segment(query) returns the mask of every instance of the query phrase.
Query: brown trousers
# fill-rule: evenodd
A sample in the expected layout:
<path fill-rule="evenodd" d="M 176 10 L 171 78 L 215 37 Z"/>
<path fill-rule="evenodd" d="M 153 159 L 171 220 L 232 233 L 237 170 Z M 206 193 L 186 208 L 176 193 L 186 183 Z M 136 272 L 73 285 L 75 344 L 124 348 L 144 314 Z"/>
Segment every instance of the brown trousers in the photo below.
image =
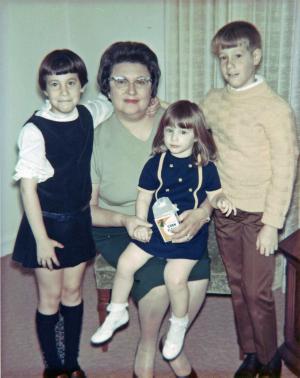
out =
<path fill-rule="evenodd" d="M 261 363 L 265 364 L 271 360 L 275 353 L 277 348 L 277 333 L 275 307 L 274 299 L 272 291 L 272 286 L 275 268 L 275 259 L 274 255 L 268 256 L 261 255 L 256 249 L 256 245 L 257 235 L 263 225 L 261 221 L 262 213 L 251 213 L 239 210 L 236 216 L 232 215 L 226 217 L 219 211 L 215 211 L 215 215 L 214 219 L 218 244 L 221 256 L 224 263 L 232 296 L 232 300 L 236 326 L 238 341 L 242 353 L 256 353 Z"/>

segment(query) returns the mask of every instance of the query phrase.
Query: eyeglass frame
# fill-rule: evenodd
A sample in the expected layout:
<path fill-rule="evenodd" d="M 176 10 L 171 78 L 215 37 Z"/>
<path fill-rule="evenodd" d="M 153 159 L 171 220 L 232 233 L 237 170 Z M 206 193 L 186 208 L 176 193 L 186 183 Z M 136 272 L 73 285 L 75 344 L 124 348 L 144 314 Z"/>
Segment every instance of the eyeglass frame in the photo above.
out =
<path fill-rule="evenodd" d="M 109 80 L 109 82 L 113 81 L 115 84 L 117 89 L 122 90 L 128 90 L 129 86 L 129 84 L 133 84 L 136 90 L 137 89 L 143 89 L 143 87 L 137 87 L 135 82 L 141 79 L 145 80 L 148 83 L 146 84 L 152 83 L 152 81 L 151 77 L 147 76 L 141 76 L 135 79 L 133 82 L 128 80 L 126 77 L 122 76 L 110 76 L 108 80 Z M 117 81 L 118 79 L 122 79 L 127 82 L 125 87 L 123 88 L 118 88 L 117 85 Z M 145 87 L 146 89 L 146 86 Z"/>

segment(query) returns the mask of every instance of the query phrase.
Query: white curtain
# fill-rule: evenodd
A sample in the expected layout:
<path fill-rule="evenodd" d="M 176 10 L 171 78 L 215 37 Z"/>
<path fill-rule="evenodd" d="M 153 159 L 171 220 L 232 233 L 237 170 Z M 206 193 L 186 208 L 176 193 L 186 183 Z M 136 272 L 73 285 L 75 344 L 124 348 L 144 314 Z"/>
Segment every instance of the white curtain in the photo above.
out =
<path fill-rule="evenodd" d="M 166 89 L 166 100 L 170 102 L 180 99 L 186 98 L 199 103 L 201 98 L 213 87 L 220 87 L 224 85 L 219 71 L 218 64 L 210 52 L 210 46 L 211 40 L 217 30 L 228 22 L 236 20 L 245 20 L 255 24 L 261 33 L 263 44 L 263 59 L 259 70 L 273 89 L 291 104 L 296 114 L 298 138 L 300 141 L 300 0 L 165 0 L 165 35 L 166 55 L 165 59 Z M 300 176 L 298 168 L 298 174 L 291 206 L 281 238 L 285 237 L 300 227 Z"/>

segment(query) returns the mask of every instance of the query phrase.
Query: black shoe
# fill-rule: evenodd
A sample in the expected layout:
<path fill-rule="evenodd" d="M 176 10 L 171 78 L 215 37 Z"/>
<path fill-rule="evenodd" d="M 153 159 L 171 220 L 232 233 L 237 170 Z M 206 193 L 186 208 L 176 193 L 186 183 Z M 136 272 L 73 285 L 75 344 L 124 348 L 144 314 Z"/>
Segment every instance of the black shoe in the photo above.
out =
<path fill-rule="evenodd" d="M 260 363 L 257 357 L 256 353 L 247 353 L 246 357 L 241 365 L 236 372 L 234 376 L 234 378 L 255 378 L 260 371 L 263 365 Z"/>
<path fill-rule="evenodd" d="M 281 359 L 278 352 L 276 352 L 276 353 L 269 363 L 265 365 L 263 365 L 261 369 L 259 374 L 259 378 L 280 378 L 281 376 L 281 372 L 282 364 Z"/>
<path fill-rule="evenodd" d="M 50 369 L 45 369 L 43 374 L 43 378 L 68 378 L 69 376 L 66 372 L 62 370 Z"/>

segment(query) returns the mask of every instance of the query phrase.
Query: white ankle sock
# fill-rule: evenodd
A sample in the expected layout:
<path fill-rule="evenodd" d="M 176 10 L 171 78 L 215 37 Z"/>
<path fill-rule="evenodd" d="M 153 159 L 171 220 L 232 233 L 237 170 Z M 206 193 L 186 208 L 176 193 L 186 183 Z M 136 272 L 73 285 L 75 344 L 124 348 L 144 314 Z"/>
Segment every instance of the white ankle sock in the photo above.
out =
<path fill-rule="evenodd" d="M 112 312 L 116 312 L 123 311 L 127 308 L 128 304 L 127 302 L 123 303 L 115 303 L 111 302 L 107 307 L 107 311 Z"/>
<path fill-rule="evenodd" d="M 187 314 L 183 317 L 176 317 L 173 313 L 170 319 L 170 326 L 165 342 L 162 353 L 166 359 L 172 359 L 176 357 L 180 352 L 182 348 L 184 341 L 185 335 L 187 328 L 189 319 Z"/>
<path fill-rule="evenodd" d="M 186 326 L 187 326 L 189 319 L 188 314 L 187 314 L 183 317 L 177 317 L 172 313 L 170 320 L 173 323 L 175 323 L 179 325 Z"/>

